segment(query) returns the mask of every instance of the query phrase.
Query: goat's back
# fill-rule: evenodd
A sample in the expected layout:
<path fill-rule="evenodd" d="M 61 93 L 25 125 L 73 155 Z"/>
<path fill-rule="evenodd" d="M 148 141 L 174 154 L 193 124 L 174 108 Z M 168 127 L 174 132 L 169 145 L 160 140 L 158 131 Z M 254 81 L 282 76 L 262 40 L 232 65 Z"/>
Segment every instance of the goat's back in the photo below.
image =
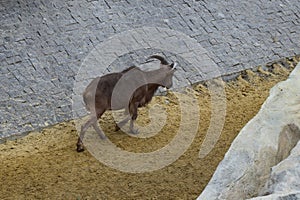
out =
<path fill-rule="evenodd" d="M 106 109 L 110 106 L 109 105 L 110 100 L 113 89 L 118 81 L 122 75 L 123 74 L 117 73 L 113 73 L 102 76 L 103 77 L 98 77 L 92 80 L 90 84 L 87 86 L 83 94 L 83 99 L 85 104 L 88 111 L 94 111 L 101 107 Z"/>
<path fill-rule="evenodd" d="M 137 101 L 141 100 L 144 96 L 146 92 L 146 87 L 147 82 L 144 76 L 144 72 L 137 67 L 133 66 L 126 69 L 119 73 L 114 73 L 103 75 L 105 76 L 95 78 L 86 88 L 83 94 L 83 99 L 85 103 L 87 110 L 91 112 L 96 112 L 100 109 L 109 110 L 116 110 L 129 107 L 129 101 Z"/>
<path fill-rule="evenodd" d="M 117 83 L 114 88 L 112 93 L 111 104 L 111 109 L 114 110 L 123 108 L 127 108 L 131 102 L 136 103 L 134 102 L 139 102 L 143 99 L 147 92 L 147 81 L 145 77 L 145 72 L 136 67 L 132 67 L 129 71 L 125 72 Z"/>

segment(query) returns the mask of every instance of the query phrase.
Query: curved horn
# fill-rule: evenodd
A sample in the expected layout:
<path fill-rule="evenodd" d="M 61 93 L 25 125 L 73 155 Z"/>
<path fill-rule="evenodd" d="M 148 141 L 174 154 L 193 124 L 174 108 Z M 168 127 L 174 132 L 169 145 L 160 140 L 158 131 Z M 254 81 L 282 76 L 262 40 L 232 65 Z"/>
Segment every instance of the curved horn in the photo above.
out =
<path fill-rule="evenodd" d="M 161 56 L 157 55 L 153 55 L 148 58 L 146 59 L 148 60 L 152 58 L 160 60 L 161 64 L 166 65 L 170 64 L 166 61 L 166 59 Z"/>

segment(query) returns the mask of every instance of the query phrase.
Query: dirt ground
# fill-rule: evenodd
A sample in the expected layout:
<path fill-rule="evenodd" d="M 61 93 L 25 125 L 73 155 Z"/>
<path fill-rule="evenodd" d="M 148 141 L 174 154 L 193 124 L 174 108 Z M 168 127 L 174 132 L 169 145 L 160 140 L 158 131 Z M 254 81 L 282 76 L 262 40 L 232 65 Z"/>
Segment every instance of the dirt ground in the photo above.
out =
<path fill-rule="evenodd" d="M 78 136 L 74 121 L 62 123 L 46 128 L 39 132 L 34 132 L 20 139 L 6 142 L 0 145 L 0 178 L 1 182 L 0 193 L 1 199 L 196 199 L 207 184 L 231 143 L 244 125 L 256 114 L 267 97 L 269 93 L 270 88 L 280 81 L 285 80 L 300 58 L 294 58 L 283 63 L 291 65 L 288 69 L 281 66 L 280 62 L 271 66 L 272 71 L 266 71 L 259 69 L 257 73 L 250 71 L 243 72 L 236 80 L 227 82 L 225 87 L 227 103 L 227 109 L 225 123 L 220 137 L 213 149 L 207 156 L 201 159 L 199 157 L 199 151 L 209 126 L 211 112 L 210 105 L 211 101 L 210 94 L 207 88 L 200 84 L 195 86 L 192 93 L 196 96 L 200 109 L 200 121 L 197 133 L 191 145 L 181 157 L 170 165 L 156 171 L 141 173 L 125 173 L 104 165 L 92 156 L 88 151 L 77 153 L 75 144 Z M 177 97 L 170 92 L 167 96 L 155 97 L 151 104 L 139 111 L 138 124 L 145 125 L 149 124 L 148 109 L 155 104 L 159 104 L 167 113 L 167 123 L 157 135 L 147 138 L 138 138 L 129 136 L 121 131 L 115 132 L 111 113 L 106 113 L 100 123 L 109 140 L 120 148 L 134 152 L 152 152 L 165 146 L 175 137 L 180 121 L 180 108 Z M 88 132 L 95 132 L 91 128 Z"/>

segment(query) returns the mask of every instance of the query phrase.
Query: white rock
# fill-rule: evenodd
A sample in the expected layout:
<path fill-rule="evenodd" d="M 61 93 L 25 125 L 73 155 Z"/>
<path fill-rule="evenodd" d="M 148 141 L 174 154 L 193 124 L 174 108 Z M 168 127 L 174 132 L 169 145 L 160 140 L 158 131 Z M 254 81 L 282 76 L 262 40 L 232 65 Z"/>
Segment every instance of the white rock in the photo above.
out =
<path fill-rule="evenodd" d="M 211 180 L 197 200 L 229 199 L 234 200 L 246 199 L 260 195 L 268 195 L 270 196 L 258 197 L 264 199 L 276 199 L 291 197 L 299 198 L 300 190 L 300 158 L 299 145 L 292 151 L 293 153 L 289 156 L 291 148 L 292 150 L 300 139 L 300 64 L 298 64 L 287 80 L 278 84 L 271 89 L 269 96 L 256 116 L 243 128 L 230 147 L 223 160 L 219 165 Z"/>
<path fill-rule="evenodd" d="M 254 199 L 263 199 L 267 198 L 272 199 L 279 199 L 284 197 L 288 199 L 287 196 L 291 199 L 295 199 L 290 197 L 298 197 L 297 199 L 300 199 L 300 141 L 292 151 L 290 156 L 272 168 L 271 175 L 260 195 L 263 195 L 263 197 L 252 198 Z"/>
<path fill-rule="evenodd" d="M 250 199 L 252 200 L 296 200 L 300 199 L 300 192 L 293 193 L 289 192 L 290 193 L 280 194 L 272 194 L 267 196 L 263 196 Z"/>

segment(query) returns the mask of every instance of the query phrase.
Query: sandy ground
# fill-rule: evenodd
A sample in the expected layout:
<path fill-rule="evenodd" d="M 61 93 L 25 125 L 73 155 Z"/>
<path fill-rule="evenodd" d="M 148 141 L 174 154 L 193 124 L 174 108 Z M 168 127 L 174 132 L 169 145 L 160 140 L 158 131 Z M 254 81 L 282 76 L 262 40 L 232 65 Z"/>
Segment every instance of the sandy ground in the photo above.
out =
<path fill-rule="evenodd" d="M 39 132 L 34 132 L 25 137 L 12 141 L 8 141 L 0 145 L 0 178 L 1 182 L 0 193 L 1 199 L 195 199 L 205 187 L 231 143 L 241 129 L 258 111 L 269 94 L 269 89 L 280 81 L 285 80 L 295 64 L 300 59 L 296 58 L 293 63 L 289 62 L 291 69 L 284 68 L 277 64 L 273 65 L 271 73 L 261 70 L 257 74 L 250 71 L 245 72 L 235 80 L 227 83 L 226 88 L 227 110 L 224 128 L 218 141 L 211 152 L 205 158 L 199 159 L 199 151 L 209 126 L 211 111 L 210 106 L 211 100 L 208 89 L 202 85 L 196 85 L 191 93 L 196 97 L 200 108 L 200 119 L 199 128 L 192 143 L 184 154 L 177 160 L 170 165 L 156 171 L 141 173 L 125 173 L 104 165 L 92 156 L 88 151 L 77 153 L 75 149 L 77 134 L 74 121 L 67 122 L 46 128 Z M 106 113 L 100 121 L 101 126 L 109 139 L 120 148 L 133 152 L 152 152 L 165 146 L 175 137 L 180 121 L 180 107 L 178 103 L 178 99 L 172 92 L 165 97 L 155 97 L 149 107 L 139 110 L 138 125 L 149 125 L 148 109 L 154 105 L 160 105 L 167 113 L 167 122 L 160 132 L 152 137 L 142 139 L 129 136 L 121 131 L 115 132 L 111 113 Z M 94 129 L 89 129 L 88 135 L 94 133 Z"/>

